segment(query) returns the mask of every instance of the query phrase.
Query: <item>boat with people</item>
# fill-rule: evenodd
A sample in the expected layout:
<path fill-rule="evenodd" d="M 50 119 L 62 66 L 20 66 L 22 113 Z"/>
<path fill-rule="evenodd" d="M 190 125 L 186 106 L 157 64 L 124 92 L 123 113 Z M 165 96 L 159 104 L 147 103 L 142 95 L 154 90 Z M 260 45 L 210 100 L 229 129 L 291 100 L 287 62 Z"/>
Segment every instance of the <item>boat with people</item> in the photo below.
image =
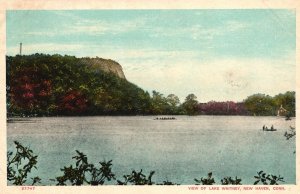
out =
<path fill-rule="evenodd" d="M 262 129 L 264 131 L 277 131 L 277 128 L 276 130 L 272 124 L 271 128 L 268 128 L 268 127 L 264 125 Z"/>
<path fill-rule="evenodd" d="M 176 120 L 176 118 L 174 117 L 157 117 L 153 120 Z"/>

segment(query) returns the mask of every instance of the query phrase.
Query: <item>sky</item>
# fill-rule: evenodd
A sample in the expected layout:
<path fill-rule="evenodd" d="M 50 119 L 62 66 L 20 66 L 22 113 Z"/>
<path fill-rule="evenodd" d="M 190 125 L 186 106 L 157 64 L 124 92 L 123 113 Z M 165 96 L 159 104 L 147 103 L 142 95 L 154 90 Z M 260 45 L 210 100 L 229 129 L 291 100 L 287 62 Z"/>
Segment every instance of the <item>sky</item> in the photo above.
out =
<path fill-rule="evenodd" d="M 19 54 L 19 43 L 22 42 L 24 55 L 37 53 L 71 55 L 78 57 L 99 57 L 114 60 L 121 64 L 127 80 L 152 93 L 152 89 L 158 91 L 165 95 L 176 94 L 182 102 L 188 94 L 195 94 L 199 102 L 232 100 L 241 101 L 250 95 L 257 93 L 263 93 L 271 96 L 288 91 L 295 91 L 296 85 L 296 62 L 295 58 L 296 42 L 296 10 L 280 9 L 262 9 L 206 10 L 196 9 L 194 10 L 65 10 L 10 10 L 6 12 L 6 54 L 12 56 Z"/>

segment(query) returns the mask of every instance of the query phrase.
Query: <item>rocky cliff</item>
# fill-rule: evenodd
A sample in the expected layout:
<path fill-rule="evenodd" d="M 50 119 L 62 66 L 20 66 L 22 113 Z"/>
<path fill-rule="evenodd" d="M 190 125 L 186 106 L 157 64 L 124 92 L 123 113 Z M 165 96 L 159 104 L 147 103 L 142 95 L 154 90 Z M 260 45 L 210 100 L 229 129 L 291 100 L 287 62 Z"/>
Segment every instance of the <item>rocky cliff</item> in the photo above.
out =
<path fill-rule="evenodd" d="M 88 66 L 97 71 L 97 69 L 99 69 L 109 73 L 112 73 L 123 79 L 126 79 L 121 65 L 115 61 L 109 59 L 105 59 L 96 57 L 97 58 L 81 58 L 80 61 L 81 64 L 84 64 Z"/>

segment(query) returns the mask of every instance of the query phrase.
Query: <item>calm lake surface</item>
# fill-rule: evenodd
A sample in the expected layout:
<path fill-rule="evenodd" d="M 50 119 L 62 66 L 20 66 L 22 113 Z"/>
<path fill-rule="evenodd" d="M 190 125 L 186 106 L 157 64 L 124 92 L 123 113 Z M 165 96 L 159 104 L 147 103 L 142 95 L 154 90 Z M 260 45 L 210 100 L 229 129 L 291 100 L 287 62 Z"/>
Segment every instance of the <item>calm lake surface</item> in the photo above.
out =
<path fill-rule="evenodd" d="M 46 185 L 56 185 L 48 179 L 63 175 L 59 168 L 76 164 L 71 158 L 76 154 L 75 149 L 87 154 L 89 161 L 96 164 L 100 161 L 107 160 L 113 160 L 113 171 L 119 180 L 123 180 L 122 175 L 130 174 L 133 169 L 138 170 L 142 169 L 147 176 L 151 170 L 156 171 L 152 179 L 156 182 L 167 180 L 181 184 L 195 184 L 194 179 L 206 176 L 208 172 L 212 172 L 217 185 L 223 177 L 229 176 L 242 178 L 242 184 L 254 184 L 254 177 L 258 171 L 263 170 L 268 173 L 284 176 L 285 184 L 295 184 L 296 180 L 295 152 L 295 139 L 286 140 L 284 133 L 291 126 L 295 127 L 295 119 L 288 121 L 281 117 L 222 116 L 175 116 L 177 120 L 154 120 L 155 116 L 138 116 L 126 117 L 98 116 L 96 117 L 54 117 L 30 118 L 20 121 L 11 122 L 7 124 L 8 150 L 13 150 L 14 146 L 13 141 L 19 141 L 25 146 L 29 146 L 38 156 L 38 172 L 34 171 L 31 177 L 37 175 L 42 178 L 42 183 Z M 266 132 L 261 130 L 264 124 L 270 128 L 272 124 L 278 130 L 274 132 Z"/>

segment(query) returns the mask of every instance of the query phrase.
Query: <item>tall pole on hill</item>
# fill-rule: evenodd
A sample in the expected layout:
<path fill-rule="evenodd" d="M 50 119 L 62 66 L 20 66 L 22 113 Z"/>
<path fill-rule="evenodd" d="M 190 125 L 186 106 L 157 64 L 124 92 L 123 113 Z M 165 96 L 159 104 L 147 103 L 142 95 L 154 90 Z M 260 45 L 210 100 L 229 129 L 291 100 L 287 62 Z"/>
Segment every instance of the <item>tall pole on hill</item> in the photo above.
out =
<path fill-rule="evenodd" d="M 20 55 L 22 55 L 22 43 L 20 43 Z"/>

